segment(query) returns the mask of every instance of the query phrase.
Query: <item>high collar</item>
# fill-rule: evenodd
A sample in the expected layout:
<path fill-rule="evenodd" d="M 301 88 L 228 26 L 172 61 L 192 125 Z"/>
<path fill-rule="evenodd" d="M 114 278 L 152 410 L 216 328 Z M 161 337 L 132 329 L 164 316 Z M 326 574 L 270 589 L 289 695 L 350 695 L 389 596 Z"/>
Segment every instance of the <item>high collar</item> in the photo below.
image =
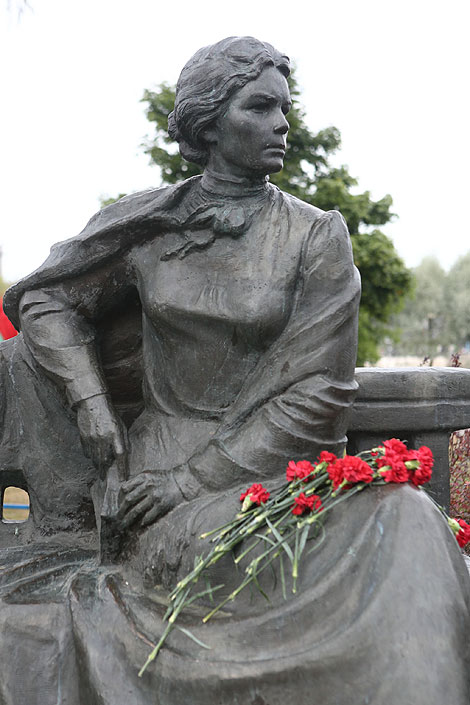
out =
<path fill-rule="evenodd" d="M 260 177 L 256 179 L 250 179 L 241 177 L 229 176 L 215 172 L 206 168 L 201 179 L 201 187 L 208 195 L 218 198 L 243 198 L 261 196 L 267 194 L 268 177 Z"/>

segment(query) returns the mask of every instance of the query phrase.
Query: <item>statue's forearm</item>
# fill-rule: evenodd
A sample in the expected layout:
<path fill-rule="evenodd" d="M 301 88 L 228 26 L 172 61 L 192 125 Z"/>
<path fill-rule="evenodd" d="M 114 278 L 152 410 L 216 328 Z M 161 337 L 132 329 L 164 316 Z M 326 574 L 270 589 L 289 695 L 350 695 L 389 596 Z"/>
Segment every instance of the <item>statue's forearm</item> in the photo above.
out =
<path fill-rule="evenodd" d="M 20 317 L 22 329 L 26 343 L 36 361 L 46 374 L 65 389 L 70 406 L 74 406 L 80 401 L 106 392 L 106 385 L 97 358 L 93 326 L 81 316 L 63 295 L 59 287 L 29 291 L 22 297 L 20 308 Z"/>

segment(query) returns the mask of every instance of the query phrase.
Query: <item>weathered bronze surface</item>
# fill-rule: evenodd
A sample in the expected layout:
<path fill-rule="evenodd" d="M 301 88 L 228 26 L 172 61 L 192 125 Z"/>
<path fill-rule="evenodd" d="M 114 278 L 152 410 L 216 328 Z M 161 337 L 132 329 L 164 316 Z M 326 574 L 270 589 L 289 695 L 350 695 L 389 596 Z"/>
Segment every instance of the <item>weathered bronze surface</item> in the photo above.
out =
<path fill-rule="evenodd" d="M 56 245 L 42 267 L 11 289 L 5 297 L 5 309 L 22 334 L 0 345 L 0 473 L 2 485 L 23 486 L 31 496 L 31 518 L 23 525 L 3 524 L 0 533 L 0 620 L 0 705 L 150 705 L 280 705 L 285 703 L 339 705 L 468 704 L 469 578 L 454 540 L 432 504 L 413 487 L 386 488 L 360 494 L 331 514 L 325 543 L 304 562 L 297 596 L 284 600 L 275 579 L 266 578 L 272 601 L 248 593 L 211 623 L 202 626 L 197 610 L 185 616 L 185 625 L 212 648 L 206 651 L 175 630 L 155 663 L 140 680 L 136 673 L 161 630 L 167 592 L 192 566 L 195 556 L 205 550 L 198 534 L 224 523 L 237 509 L 241 489 L 254 482 L 274 483 L 283 477 L 288 459 L 315 458 L 321 449 L 339 452 L 345 446 L 348 416 L 356 387 L 354 372 L 360 287 L 346 224 L 338 211 L 324 212 L 278 190 L 266 177 L 282 168 L 288 128 L 288 59 L 269 45 L 248 37 L 230 38 L 199 51 L 182 70 L 169 129 L 185 158 L 205 166 L 204 174 L 178 185 L 131 195 L 97 213 L 77 237 Z M 212 577 L 230 589 L 237 577 L 229 561 Z"/>

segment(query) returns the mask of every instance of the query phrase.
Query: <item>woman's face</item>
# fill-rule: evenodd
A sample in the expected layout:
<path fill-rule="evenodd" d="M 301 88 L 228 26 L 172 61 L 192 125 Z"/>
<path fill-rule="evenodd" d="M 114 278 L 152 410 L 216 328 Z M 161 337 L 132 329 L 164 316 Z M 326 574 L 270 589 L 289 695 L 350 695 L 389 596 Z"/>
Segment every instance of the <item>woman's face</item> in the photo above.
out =
<path fill-rule="evenodd" d="M 205 137 L 209 145 L 209 157 L 208 166 L 215 171 L 229 175 L 253 178 L 276 172 L 282 169 L 286 146 L 286 139 L 289 125 L 285 117 L 292 105 L 286 78 L 274 67 L 268 65 L 256 79 L 249 82 L 234 94 L 228 102 L 225 110 L 218 120 L 216 126 L 205 133 Z"/>

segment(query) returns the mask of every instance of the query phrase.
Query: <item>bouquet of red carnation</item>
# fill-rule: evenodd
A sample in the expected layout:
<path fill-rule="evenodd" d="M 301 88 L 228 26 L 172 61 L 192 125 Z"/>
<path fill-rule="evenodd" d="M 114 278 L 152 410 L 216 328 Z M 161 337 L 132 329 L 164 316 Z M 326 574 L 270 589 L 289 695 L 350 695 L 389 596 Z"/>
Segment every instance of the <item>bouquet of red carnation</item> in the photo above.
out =
<path fill-rule="evenodd" d="M 262 547 L 247 566 L 238 587 L 203 618 L 204 623 L 250 584 L 259 587 L 258 575 L 276 559 L 280 560 L 280 573 L 283 592 L 286 596 L 286 583 L 282 559 L 287 558 L 291 566 L 292 592 L 295 593 L 300 559 L 308 541 L 315 543 L 321 539 L 327 514 L 333 507 L 368 487 L 390 483 L 411 483 L 418 487 L 429 481 L 432 474 L 433 458 L 431 450 L 426 445 L 416 450 L 408 449 L 404 442 L 391 438 L 377 447 L 354 456 L 339 457 L 327 451 L 321 452 L 316 462 L 312 463 L 307 460 L 289 461 L 286 471 L 286 483 L 271 493 L 261 483 L 255 483 L 240 495 L 241 510 L 225 525 L 200 537 L 212 537 L 213 549 L 204 557 L 200 557 L 191 573 L 181 580 L 170 595 L 170 606 L 165 617 L 168 621 L 167 628 L 141 670 L 139 676 L 158 654 L 181 611 L 196 599 L 215 591 L 224 586 L 219 586 L 194 594 L 194 588 L 207 569 L 228 553 L 232 553 L 236 565 L 256 547 Z M 470 526 L 462 520 L 450 519 L 440 507 L 459 545 L 463 546 L 470 541 Z M 243 546 L 236 556 L 232 551 L 243 542 Z"/>

